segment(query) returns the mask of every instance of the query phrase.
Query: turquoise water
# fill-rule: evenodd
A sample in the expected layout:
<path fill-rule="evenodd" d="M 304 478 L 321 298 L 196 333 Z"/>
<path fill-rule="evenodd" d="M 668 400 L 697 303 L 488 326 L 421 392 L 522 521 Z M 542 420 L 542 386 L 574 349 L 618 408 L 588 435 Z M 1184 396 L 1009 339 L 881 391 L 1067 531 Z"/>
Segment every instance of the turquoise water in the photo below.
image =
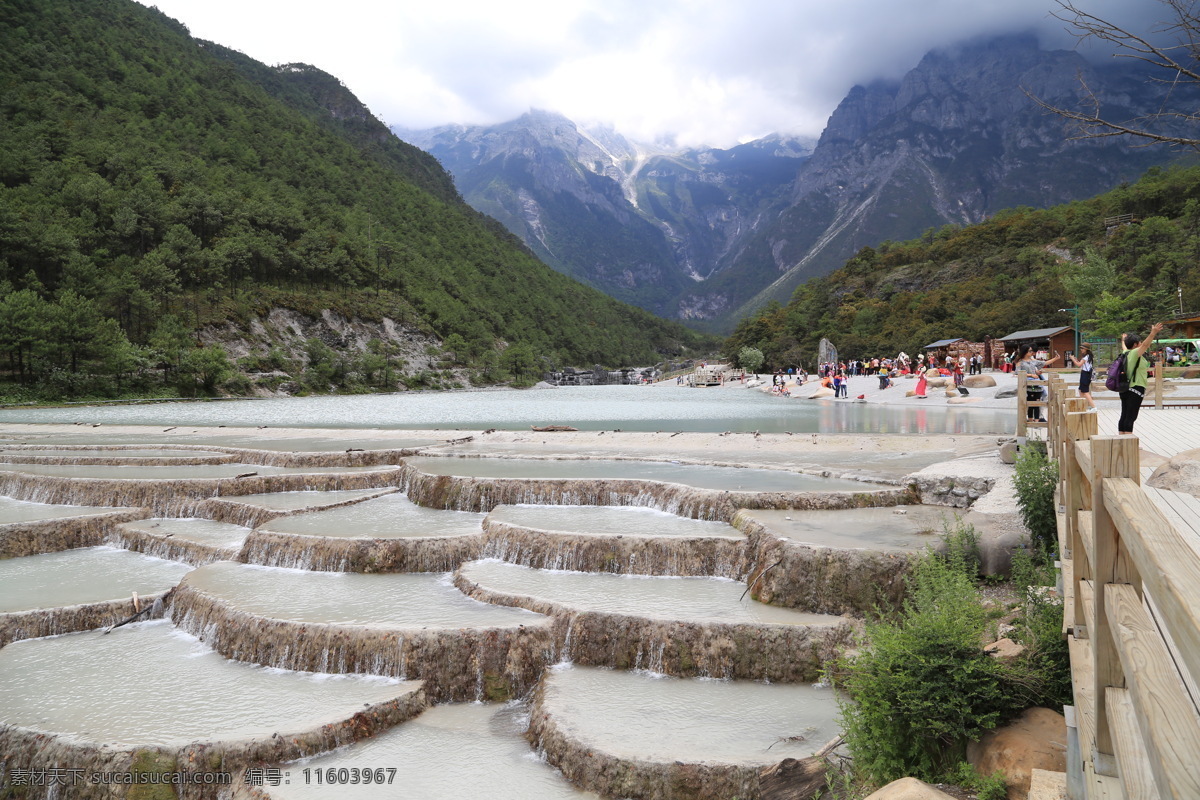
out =
<path fill-rule="evenodd" d="M 332 396 L 87 407 L 0 409 L 0 423 L 86 423 L 185 426 L 423 429 L 436 428 L 494 428 L 516 430 L 535 425 L 569 425 L 583 430 L 676 431 L 728 431 L 935 434 L 1011 434 L 1015 429 L 1015 412 L 1010 409 L 973 409 L 965 407 L 907 407 L 865 403 L 833 404 L 779 398 L 753 390 L 711 390 L 680 387 L 602 386 L 547 389 L 440 392 L 410 392 L 386 395 Z"/>

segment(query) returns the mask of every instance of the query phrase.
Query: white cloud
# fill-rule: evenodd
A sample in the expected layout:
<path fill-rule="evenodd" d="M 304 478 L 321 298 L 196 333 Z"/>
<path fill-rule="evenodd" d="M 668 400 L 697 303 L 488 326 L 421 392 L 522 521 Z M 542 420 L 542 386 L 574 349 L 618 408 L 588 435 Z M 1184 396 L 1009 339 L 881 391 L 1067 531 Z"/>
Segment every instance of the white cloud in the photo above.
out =
<path fill-rule="evenodd" d="M 492 123 L 512 118 L 533 107 L 554 110 L 578 120 L 612 123 L 619 131 L 644 140 L 674 135 L 681 143 L 722 145 L 779 130 L 817 135 L 836 104 L 854 84 L 903 75 L 928 49 L 983 34 L 1038 28 L 1046 42 L 1069 48 L 1073 43 L 1050 16 L 1055 0 L 762 0 L 543 0 L 403 2 L 282 0 L 143 0 L 187 24 L 195 36 L 230 46 L 266 63 L 307 62 L 336 75 L 386 123 L 418 128 L 450 123 Z M 1162 5 L 1145 0 L 1081 0 L 1086 9 L 1126 24 L 1143 24 L 1161 15 Z"/>

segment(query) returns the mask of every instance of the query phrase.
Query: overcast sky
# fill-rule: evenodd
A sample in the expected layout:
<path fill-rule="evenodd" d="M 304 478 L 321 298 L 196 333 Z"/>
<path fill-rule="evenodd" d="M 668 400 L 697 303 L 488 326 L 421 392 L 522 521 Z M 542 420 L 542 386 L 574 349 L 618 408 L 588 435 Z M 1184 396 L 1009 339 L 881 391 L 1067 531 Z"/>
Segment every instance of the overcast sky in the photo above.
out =
<path fill-rule="evenodd" d="M 624 135 L 643 141 L 675 139 L 678 144 L 727 146 L 777 131 L 819 135 L 830 113 L 853 84 L 904 75 L 928 49 L 983 34 L 1037 29 L 1045 44 L 1070 48 L 1073 42 L 1049 13 L 1058 7 L 1053 0 L 486 0 L 140 0 L 187 24 L 193 36 L 225 44 L 269 65 L 304 61 L 336 76 L 386 124 L 420 129 L 449 123 L 484 124 L 509 120 L 532 108 L 558 111 L 580 122 L 613 124 Z M 1156 0 L 1077 0 L 1081 8 L 1130 27 L 1163 17 Z"/>

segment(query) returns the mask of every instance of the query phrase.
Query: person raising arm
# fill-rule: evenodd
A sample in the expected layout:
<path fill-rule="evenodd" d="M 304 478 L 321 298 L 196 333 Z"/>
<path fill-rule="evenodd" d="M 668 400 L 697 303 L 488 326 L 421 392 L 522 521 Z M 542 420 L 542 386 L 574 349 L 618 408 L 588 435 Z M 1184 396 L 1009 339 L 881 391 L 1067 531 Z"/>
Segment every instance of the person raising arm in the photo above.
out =
<path fill-rule="evenodd" d="M 1146 338 L 1142 339 L 1136 334 L 1128 333 L 1123 335 L 1121 342 L 1125 355 L 1125 369 L 1129 382 L 1129 389 L 1120 392 L 1121 408 L 1121 415 L 1118 422 L 1118 434 L 1131 435 L 1142 404 L 1148 382 L 1148 363 L 1144 355 L 1163 328 L 1163 323 L 1155 323 Z"/>

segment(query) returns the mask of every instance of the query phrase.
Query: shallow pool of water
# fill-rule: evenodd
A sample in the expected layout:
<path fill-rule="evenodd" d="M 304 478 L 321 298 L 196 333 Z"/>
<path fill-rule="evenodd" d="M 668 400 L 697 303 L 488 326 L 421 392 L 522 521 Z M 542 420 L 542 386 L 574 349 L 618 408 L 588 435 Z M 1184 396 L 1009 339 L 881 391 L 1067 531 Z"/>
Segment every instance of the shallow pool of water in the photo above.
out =
<path fill-rule="evenodd" d="M 46 476 L 74 478 L 91 478 L 117 480 L 138 479 L 160 480 L 181 479 L 210 479 L 233 478 L 239 475 L 256 475 L 263 476 L 293 474 L 336 473 L 340 474 L 395 469 L 394 467 L 281 467 L 234 463 L 228 464 L 172 465 L 149 466 L 137 465 L 120 465 L 0 464 L 0 472 L 12 472 Z"/>
<path fill-rule="evenodd" d="M 357 800 L 457 800 L 461 798 L 486 798 L 490 800 L 600 800 L 597 794 L 576 789 L 532 751 L 523 736 L 527 722 L 527 710 L 519 704 L 457 704 L 432 707 L 417 717 L 373 738 L 328 755 L 282 767 L 288 784 L 269 788 L 269 795 L 280 800 L 325 800 L 333 796 Z M 372 784 L 338 785 L 334 789 L 324 780 L 325 770 L 349 770 L 372 768 Z M 384 767 L 384 784 L 374 784 L 375 769 Z"/>
<path fill-rule="evenodd" d="M 973 409 L 966 407 L 914 407 L 861 403 L 838 404 L 782 399 L 753 390 L 714 390 L 677 387 L 601 386 L 548 389 L 442 392 L 408 392 L 386 395 L 336 396 L 87 407 L 0 409 L 0 422 L 49 422 L 159 425 L 336 428 L 370 427 L 400 429 L 444 428 L 525 430 L 532 425 L 570 425 L 582 430 L 755 431 L 770 432 L 1011 434 L 1015 429 L 1015 409 Z"/>
<path fill-rule="evenodd" d="M 838 733 L 836 700 L 833 690 L 805 685 L 675 678 L 597 668 L 556 666 L 545 676 L 546 707 L 561 727 L 565 727 L 573 737 L 598 750 L 620 757 L 657 761 L 706 762 L 730 764 L 774 764 L 783 759 L 808 757 Z"/>
<path fill-rule="evenodd" d="M 20 456 L 44 458 L 110 459 L 114 460 L 129 459 L 169 459 L 228 458 L 229 454 L 213 451 L 138 448 L 126 449 L 36 449 L 0 447 L 0 462 L 11 456 Z"/>
<path fill-rule="evenodd" d="M 744 583 L 727 579 L 702 577 L 676 577 L 542 570 L 497 560 L 488 559 L 464 564 L 459 570 L 463 576 L 487 589 L 502 593 L 546 600 L 577 610 L 631 615 L 645 618 L 733 623 L 764 623 L 793 625 L 838 624 L 842 618 L 763 604 L 751 599 Z"/>
<path fill-rule="evenodd" d="M 939 543 L 944 523 L 954 524 L 954 509 L 938 506 L 911 505 L 894 508 L 868 508 L 837 510 L 747 510 L 742 512 L 768 526 L 773 533 L 789 540 L 828 547 L 918 551 Z"/>
<path fill-rule="evenodd" d="M 131 598 L 133 591 L 142 596 L 164 592 L 176 585 L 193 567 L 109 546 L 98 546 L 0 560 L 0 613 L 59 607 Z"/>
<path fill-rule="evenodd" d="M 183 540 L 212 547 L 223 548 L 240 547 L 251 530 L 247 527 L 200 518 L 153 518 L 121 524 L 122 528 L 177 540 Z"/>
<path fill-rule="evenodd" d="M 178 746 L 193 742 L 266 737 L 293 734 L 350 717 L 364 707 L 411 692 L 420 684 L 372 677 L 315 675 L 265 668 L 227 660 L 191 636 L 172 627 L 168 621 L 157 621 L 121 627 L 106 635 L 97 631 L 16 642 L 0 649 L 0 722 L 81 741 L 127 746 Z"/>
<path fill-rule="evenodd" d="M 686 518 L 652 508 L 617 506 L 598 506 L 502 505 L 494 508 L 488 515 L 489 519 L 531 529 L 554 532 L 608 536 L 680 537 L 745 539 L 741 533 L 726 523 Z"/>
<path fill-rule="evenodd" d="M 0 525 L 44 520 L 109 514 L 128 509 L 116 507 L 105 507 L 39 503 L 20 500 L 0 495 Z"/>
<path fill-rule="evenodd" d="M 551 479 L 640 479 L 680 484 L 698 488 L 731 491 L 866 491 L 877 487 L 863 482 L 817 476 L 787 471 L 682 464 L 634 460 L 612 460 L 592 459 L 556 460 L 494 458 L 413 457 L 405 459 L 406 463 L 427 474 L 490 478 Z"/>
<path fill-rule="evenodd" d="M 345 507 L 281 517 L 259 527 L 264 531 L 312 536 L 383 539 L 437 537 L 476 534 L 481 532 L 482 513 L 453 511 L 423 508 L 413 503 L 403 494 L 394 493 Z"/>
<path fill-rule="evenodd" d="M 222 497 L 226 501 L 239 503 L 277 511 L 293 511 L 301 509 L 320 508 L 370 497 L 379 494 L 380 489 L 370 489 L 313 491 L 300 491 L 263 493 Z"/>
<path fill-rule="evenodd" d="M 453 586 L 447 574 L 415 573 L 369 574 L 320 572 L 248 565 L 231 562 L 218 562 L 197 569 L 188 579 L 187 584 L 222 600 L 238 610 L 261 616 L 297 622 L 396 628 L 434 628 L 503 627 L 532 624 L 545 620 L 544 616 L 521 609 L 490 605 L 466 597 Z"/>

